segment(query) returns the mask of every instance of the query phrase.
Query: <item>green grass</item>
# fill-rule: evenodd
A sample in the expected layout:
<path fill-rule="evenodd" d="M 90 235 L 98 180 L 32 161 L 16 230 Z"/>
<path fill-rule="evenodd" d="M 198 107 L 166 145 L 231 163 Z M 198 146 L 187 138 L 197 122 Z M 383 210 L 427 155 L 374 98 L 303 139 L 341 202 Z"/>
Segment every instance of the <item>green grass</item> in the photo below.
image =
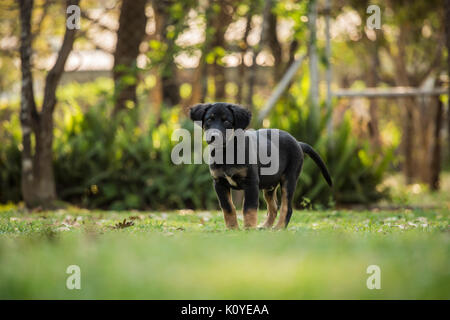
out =
<path fill-rule="evenodd" d="M 383 299 L 450 298 L 450 256 L 449 209 L 444 205 L 437 209 L 385 211 L 296 211 L 287 231 L 257 230 L 226 231 L 220 212 L 199 212 L 185 211 L 166 213 L 132 212 L 92 212 L 75 209 L 46 212 L 25 213 L 13 207 L 0 210 L 0 298 L 23 299 L 34 298 L 77 299 L 81 298 L 204 299 Z M 77 264 L 81 269 L 81 290 L 67 290 L 66 285 L 66 267 Z M 366 286 L 367 275 L 366 270 L 369 265 L 378 265 L 381 269 L 381 290 L 369 290 Z M 123 218 L 135 224 L 125 228 L 114 228 Z M 259 219 L 264 218 L 261 210 Z"/>

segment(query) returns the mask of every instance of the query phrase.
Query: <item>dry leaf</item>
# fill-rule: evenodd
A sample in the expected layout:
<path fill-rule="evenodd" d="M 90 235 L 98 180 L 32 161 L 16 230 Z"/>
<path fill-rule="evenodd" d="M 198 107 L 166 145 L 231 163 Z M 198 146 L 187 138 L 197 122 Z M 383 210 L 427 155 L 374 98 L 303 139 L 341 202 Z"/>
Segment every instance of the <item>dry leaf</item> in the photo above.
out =
<path fill-rule="evenodd" d="M 133 226 L 134 224 L 134 222 L 132 221 L 126 221 L 126 219 L 124 219 L 123 222 L 119 222 L 112 228 L 117 229 L 121 229 Z"/>

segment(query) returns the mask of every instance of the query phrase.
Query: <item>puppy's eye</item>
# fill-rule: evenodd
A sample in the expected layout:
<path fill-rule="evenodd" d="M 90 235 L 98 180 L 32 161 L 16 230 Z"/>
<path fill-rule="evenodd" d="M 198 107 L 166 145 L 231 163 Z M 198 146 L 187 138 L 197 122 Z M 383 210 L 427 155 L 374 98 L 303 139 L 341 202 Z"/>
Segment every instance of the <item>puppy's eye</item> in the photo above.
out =
<path fill-rule="evenodd" d="M 224 123 L 225 126 L 230 126 L 231 124 L 231 122 L 227 120 L 225 120 Z"/>

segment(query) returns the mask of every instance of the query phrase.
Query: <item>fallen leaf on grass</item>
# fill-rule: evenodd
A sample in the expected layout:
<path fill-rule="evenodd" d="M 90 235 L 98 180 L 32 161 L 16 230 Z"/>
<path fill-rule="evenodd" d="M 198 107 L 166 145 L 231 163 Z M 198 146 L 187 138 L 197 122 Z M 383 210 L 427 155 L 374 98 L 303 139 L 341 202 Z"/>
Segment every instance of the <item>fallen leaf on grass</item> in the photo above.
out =
<path fill-rule="evenodd" d="M 40 206 L 37 207 L 32 209 L 31 210 L 32 213 L 41 212 L 43 211 L 43 208 Z"/>
<path fill-rule="evenodd" d="M 145 219 L 145 216 L 143 215 L 134 215 L 136 216 L 131 216 L 129 217 L 131 221 L 132 220 L 141 220 Z"/>
<path fill-rule="evenodd" d="M 165 229 L 167 230 L 166 231 L 170 230 L 171 231 L 183 231 L 186 229 L 183 227 L 169 227 Z"/>
<path fill-rule="evenodd" d="M 183 210 L 178 210 L 178 214 L 182 216 L 187 215 L 194 214 L 195 212 L 194 210 L 188 209 L 181 209 Z"/>
<path fill-rule="evenodd" d="M 206 212 L 199 212 L 197 215 L 206 222 L 210 220 L 212 217 L 211 213 L 208 211 L 204 211 Z"/>
<path fill-rule="evenodd" d="M 126 221 L 126 219 L 124 219 L 123 222 L 119 222 L 112 227 L 114 229 L 121 229 L 133 226 L 134 224 L 134 222 L 132 221 Z"/>
<path fill-rule="evenodd" d="M 67 215 L 63 221 L 63 225 L 64 224 L 68 226 L 75 227 L 80 227 L 80 222 L 82 222 L 82 218 L 81 216 L 77 217 L 73 217 L 69 215 L 68 216 Z"/>

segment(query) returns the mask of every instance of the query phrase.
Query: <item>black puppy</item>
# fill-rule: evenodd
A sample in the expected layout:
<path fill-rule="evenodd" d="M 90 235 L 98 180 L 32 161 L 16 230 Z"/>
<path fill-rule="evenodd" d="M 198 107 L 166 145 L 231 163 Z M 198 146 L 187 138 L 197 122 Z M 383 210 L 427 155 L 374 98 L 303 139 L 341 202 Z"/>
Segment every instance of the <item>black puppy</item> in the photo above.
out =
<path fill-rule="evenodd" d="M 244 190 L 244 202 L 243 211 L 245 228 L 254 228 L 257 224 L 257 212 L 259 196 L 259 189 L 263 190 L 268 209 L 267 217 L 261 227 L 267 228 L 273 225 L 277 215 L 276 188 L 281 185 L 282 200 L 280 218 L 275 228 L 286 228 L 292 215 L 292 200 L 298 179 L 303 165 L 304 153 L 308 154 L 319 167 L 328 184 L 332 187 L 332 180 L 326 167 L 319 155 L 308 144 L 298 141 L 287 132 L 276 129 L 267 129 L 240 131 L 246 129 L 251 119 L 251 112 L 241 107 L 227 103 L 219 102 L 210 104 L 198 104 L 190 109 L 190 118 L 194 121 L 201 121 L 202 128 L 206 131 L 206 140 L 209 145 L 214 147 L 211 155 L 223 161 L 210 162 L 210 171 L 214 181 L 214 187 L 224 214 L 225 221 L 228 228 L 238 228 L 238 224 L 235 209 L 231 199 L 230 188 Z M 275 172 L 268 170 L 271 164 L 263 163 L 259 150 L 261 145 L 265 145 L 268 152 L 276 161 Z M 235 132 L 244 132 L 244 140 L 238 138 Z M 270 174 L 263 174 L 264 169 Z M 252 161 L 255 157 L 256 152 L 256 161 Z"/>

